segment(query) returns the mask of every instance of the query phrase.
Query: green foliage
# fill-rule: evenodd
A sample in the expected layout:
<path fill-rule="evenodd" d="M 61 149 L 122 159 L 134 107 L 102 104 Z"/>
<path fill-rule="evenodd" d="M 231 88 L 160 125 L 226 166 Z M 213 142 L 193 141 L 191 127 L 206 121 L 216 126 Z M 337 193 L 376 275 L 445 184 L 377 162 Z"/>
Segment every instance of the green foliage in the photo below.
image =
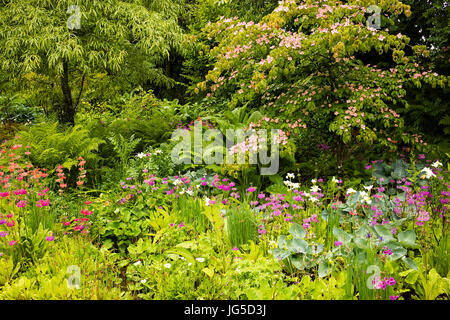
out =
<path fill-rule="evenodd" d="M 111 0 L 107 1 L 92 0 L 88 1 L 60 1 L 55 3 L 44 1 L 9 1 L 7 5 L 0 7 L 0 28 L 4 31 L 0 37 L 0 66 L 18 77 L 34 72 L 57 79 L 61 77 L 60 87 L 63 93 L 59 110 L 60 121 L 74 123 L 74 115 L 79 103 L 86 78 L 100 72 L 117 74 L 122 70 L 130 68 L 138 75 L 138 82 L 149 81 L 159 86 L 172 86 L 174 81 L 165 75 L 161 67 L 174 51 L 182 55 L 188 44 L 182 31 L 177 22 L 180 1 L 159 1 L 147 6 L 147 2 L 142 0 L 128 1 Z M 77 95 L 72 96 L 73 82 L 80 83 Z M 136 80 L 130 79 L 131 83 L 136 87 Z"/>
<path fill-rule="evenodd" d="M 29 107 L 24 99 L 17 95 L 12 97 L 4 96 L 0 96 L 0 123 L 14 122 L 19 123 L 27 123 L 32 121 L 38 116 L 38 111 L 34 108 Z"/>
<path fill-rule="evenodd" d="M 47 123 L 43 122 L 32 126 L 25 130 L 17 134 L 20 136 L 19 142 L 25 145 L 31 146 L 31 153 L 30 158 L 31 162 L 38 166 L 45 168 L 54 169 L 57 165 L 61 165 L 65 168 L 71 170 L 78 162 L 78 157 L 82 156 L 87 162 L 86 166 L 91 168 L 95 166 L 100 159 L 96 152 L 104 141 L 98 138 L 91 138 L 88 130 L 79 126 L 64 129 L 59 127 L 57 123 Z"/>

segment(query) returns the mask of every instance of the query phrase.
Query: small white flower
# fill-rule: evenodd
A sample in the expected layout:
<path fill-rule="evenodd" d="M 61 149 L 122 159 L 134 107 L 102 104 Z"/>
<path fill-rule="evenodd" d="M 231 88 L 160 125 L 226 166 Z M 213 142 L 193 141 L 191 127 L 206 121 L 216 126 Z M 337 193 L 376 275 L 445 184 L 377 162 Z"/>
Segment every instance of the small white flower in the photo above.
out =
<path fill-rule="evenodd" d="M 311 181 L 314 185 L 317 181 L 316 179 L 312 179 Z"/>
<path fill-rule="evenodd" d="M 290 187 L 292 185 L 291 181 L 287 180 L 283 182 L 285 183 L 284 184 L 288 187 Z"/>
<path fill-rule="evenodd" d="M 174 180 L 173 184 L 176 185 L 180 185 L 182 183 L 179 179 L 175 179 L 177 180 Z"/>
<path fill-rule="evenodd" d="M 193 263 L 188 263 L 188 266 L 191 266 L 192 264 Z"/>
<path fill-rule="evenodd" d="M 311 187 L 310 190 L 312 192 L 316 192 L 320 191 L 320 188 L 317 186 L 315 185 Z"/>
<path fill-rule="evenodd" d="M 171 264 L 169 263 L 165 264 L 164 263 L 164 267 L 168 269 L 171 268 Z"/>
<path fill-rule="evenodd" d="M 210 205 L 210 201 L 211 201 L 207 196 L 205 199 L 205 206 L 209 206 Z"/>
<path fill-rule="evenodd" d="M 140 264 L 142 264 L 140 260 L 136 262 L 135 261 L 134 266 L 142 265 Z"/>
<path fill-rule="evenodd" d="M 336 179 L 333 175 L 332 182 L 337 184 L 339 181 L 340 180 Z"/>
<path fill-rule="evenodd" d="M 139 153 L 135 156 L 141 159 L 142 158 L 146 156 L 146 154 L 141 152 L 142 153 Z"/>
<path fill-rule="evenodd" d="M 298 183 L 292 183 L 291 186 L 293 189 L 298 189 L 300 186 L 300 184 Z"/>
<path fill-rule="evenodd" d="M 191 196 L 193 195 L 193 191 L 191 190 L 186 190 L 186 193 Z"/>
<path fill-rule="evenodd" d="M 197 258 L 195 259 L 199 262 L 204 262 L 205 260 L 206 259 L 199 257 L 201 258 Z"/>
<path fill-rule="evenodd" d="M 158 149 L 154 151 L 154 154 L 158 154 L 162 152 L 160 149 Z"/>
<path fill-rule="evenodd" d="M 442 166 L 442 162 L 441 164 L 438 160 L 432 164 L 430 165 L 435 168 L 436 168 L 440 166 Z"/>
<path fill-rule="evenodd" d="M 371 186 L 364 186 L 364 189 L 368 190 L 366 191 L 371 191 L 371 190 L 373 187 L 373 185 L 369 185 Z"/>
<path fill-rule="evenodd" d="M 142 279 L 140 282 L 143 284 L 144 284 L 148 281 L 146 279 Z"/>
<path fill-rule="evenodd" d="M 345 192 L 348 194 L 352 194 L 358 192 L 352 188 L 350 188 Z"/>
<path fill-rule="evenodd" d="M 294 179 L 295 177 L 294 173 L 288 173 L 286 177 L 286 179 Z"/>

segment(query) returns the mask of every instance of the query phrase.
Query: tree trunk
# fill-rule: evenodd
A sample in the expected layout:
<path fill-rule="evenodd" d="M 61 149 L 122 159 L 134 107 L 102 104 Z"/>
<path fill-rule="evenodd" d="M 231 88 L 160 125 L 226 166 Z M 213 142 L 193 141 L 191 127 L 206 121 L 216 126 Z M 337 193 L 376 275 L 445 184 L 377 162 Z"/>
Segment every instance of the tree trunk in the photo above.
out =
<path fill-rule="evenodd" d="M 71 89 L 69 83 L 69 75 L 68 64 L 65 59 L 63 62 L 63 74 L 61 78 L 61 85 L 63 96 L 63 104 L 60 110 L 58 115 L 60 123 L 74 125 L 75 112 L 75 108 L 73 104 Z"/>

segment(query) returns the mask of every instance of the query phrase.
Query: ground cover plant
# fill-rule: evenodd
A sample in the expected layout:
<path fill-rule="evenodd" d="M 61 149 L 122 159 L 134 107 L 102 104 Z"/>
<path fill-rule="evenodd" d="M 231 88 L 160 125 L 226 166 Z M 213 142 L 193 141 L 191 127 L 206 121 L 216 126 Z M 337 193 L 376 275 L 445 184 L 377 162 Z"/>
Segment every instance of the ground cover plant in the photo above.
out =
<path fill-rule="evenodd" d="M 0 1 L 0 78 L 0 299 L 99 300 L 448 300 L 450 292 L 449 247 L 450 169 L 448 87 L 448 27 L 444 22 L 450 7 L 443 1 L 431 1 L 426 5 L 410 1 L 244 1 L 188 0 L 112 1 Z M 424 37 L 418 37 L 412 25 L 421 27 Z"/>

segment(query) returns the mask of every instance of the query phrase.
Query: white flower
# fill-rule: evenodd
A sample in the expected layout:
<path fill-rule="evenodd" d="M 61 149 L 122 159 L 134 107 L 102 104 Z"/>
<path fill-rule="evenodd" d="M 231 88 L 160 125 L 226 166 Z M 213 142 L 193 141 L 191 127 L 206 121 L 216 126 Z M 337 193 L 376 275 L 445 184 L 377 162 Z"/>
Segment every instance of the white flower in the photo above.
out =
<path fill-rule="evenodd" d="M 139 153 L 135 156 L 141 159 L 142 158 L 146 156 L 146 154 L 141 152 L 142 153 Z"/>
<path fill-rule="evenodd" d="M 175 180 L 174 180 L 173 184 L 176 185 L 180 185 L 182 183 L 181 180 L 177 179 Z"/>
<path fill-rule="evenodd" d="M 183 189 L 178 193 L 181 195 L 185 193 L 186 191 L 187 190 Z"/>
<path fill-rule="evenodd" d="M 332 182 L 337 184 L 338 182 L 339 184 L 339 179 L 338 181 L 333 175 Z"/>
<path fill-rule="evenodd" d="M 298 183 L 292 183 L 291 186 L 293 189 L 298 189 L 300 186 L 300 184 Z"/>
<path fill-rule="evenodd" d="M 364 186 L 364 190 L 365 188 L 368 192 L 369 191 L 373 188 L 373 185 L 369 185 L 371 186 Z"/>
<path fill-rule="evenodd" d="M 193 191 L 191 190 L 186 190 L 186 193 L 190 195 L 191 197 L 193 195 Z"/>
<path fill-rule="evenodd" d="M 135 261 L 134 266 L 142 265 L 140 264 L 142 264 L 140 260 L 136 262 Z"/>
<path fill-rule="evenodd" d="M 288 187 L 290 187 L 292 185 L 291 181 L 287 180 L 283 182 L 285 183 L 284 184 Z"/>
<path fill-rule="evenodd" d="M 171 268 L 171 264 L 169 263 L 165 264 L 164 263 L 164 267 L 168 269 Z"/>
<path fill-rule="evenodd" d="M 146 279 L 142 279 L 140 282 L 143 284 L 144 284 L 148 281 Z"/>
<path fill-rule="evenodd" d="M 210 200 L 207 196 L 205 199 L 205 206 L 209 206 L 210 204 L 211 198 Z"/>
<path fill-rule="evenodd" d="M 314 185 L 317 181 L 316 179 L 312 179 L 311 181 Z"/>
<path fill-rule="evenodd" d="M 295 178 L 295 177 L 294 173 L 287 173 L 286 179 L 290 179 L 291 177 L 291 179 Z"/>
<path fill-rule="evenodd" d="M 309 197 L 310 201 L 313 202 L 313 203 L 318 201 L 318 199 L 314 197 Z"/>
<path fill-rule="evenodd" d="M 352 188 L 349 188 L 346 192 L 346 194 L 352 194 L 358 192 Z"/>
<path fill-rule="evenodd" d="M 158 154 L 162 152 L 160 149 L 158 149 L 154 151 L 154 154 Z"/>
<path fill-rule="evenodd" d="M 206 259 L 199 257 L 201 258 L 197 258 L 195 259 L 199 262 L 204 262 L 205 260 Z"/>
<path fill-rule="evenodd" d="M 425 179 L 423 178 L 430 179 L 432 177 L 436 177 L 436 176 L 432 171 L 432 170 L 426 167 L 424 168 L 420 171 L 425 173 L 421 176 L 421 179 Z"/>
<path fill-rule="evenodd" d="M 316 192 L 320 191 L 320 188 L 317 186 L 315 185 L 311 187 L 310 190 L 312 192 Z"/>
<path fill-rule="evenodd" d="M 443 164 L 438 161 L 437 161 L 432 164 L 430 165 L 435 168 L 436 168 L 440 166 L 443 166 L 441 165 Z"/>
<path fill-rule="evenodd" d="M 192 264 L 193 263 L 188 263 L 188 266 L 191 266 Z"/>

